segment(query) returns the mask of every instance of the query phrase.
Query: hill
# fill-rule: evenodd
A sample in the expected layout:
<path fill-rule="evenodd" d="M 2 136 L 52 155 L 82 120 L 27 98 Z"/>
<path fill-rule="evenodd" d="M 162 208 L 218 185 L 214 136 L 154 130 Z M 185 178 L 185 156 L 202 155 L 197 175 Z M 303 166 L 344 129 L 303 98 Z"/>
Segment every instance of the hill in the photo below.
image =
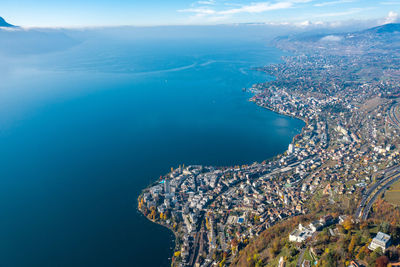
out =
<path fill-rule="evenodd" d="M 392 51 L 400 48 L 400 24 L 393 23 L 383 25 L 356 32 L 328 33 L 325 34 L 305 33 L 297 35 L 288 36 L 284 36 L 277 38 L 273 41 L 274 45 L 281 49 L 294 52 L 299 51 L 315 53 L 316 51 L 326 54 L 333 54 L 340 55 L 351 51 L 358 54 L 369 51 L 373 51 L 377 48 L 388 53 Z"/>
<path fill-rule="evenodd" d="M 384 33 L 400 33 L 400 24 L 398 23 L 389 23 L 391 24 L 387 24 L 383 25 L 368 29 L 362 32 L 381 34 Z"/>
<path fill-rule="evenodd" d="M 16 27 L 14 25 L 10 24 L 7 22 L 1 17 L 0 18 L 0 27 Z"/>

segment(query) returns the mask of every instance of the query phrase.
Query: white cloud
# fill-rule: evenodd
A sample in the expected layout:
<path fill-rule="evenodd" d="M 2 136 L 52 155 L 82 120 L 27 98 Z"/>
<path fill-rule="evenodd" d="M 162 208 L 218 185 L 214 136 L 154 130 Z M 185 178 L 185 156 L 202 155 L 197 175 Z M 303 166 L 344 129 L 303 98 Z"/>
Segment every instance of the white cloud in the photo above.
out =
<path fill-rule="evenodd" d="M 343 31 L 347 31 L 350 28 L 358 30 L 376 26 L 377 22 L 376 20 L 367 20 L 369 21 L 361 20 L 346 20 L 324 21 L 319 20 L 314 21 L 306 20 L 304 21 L 292 21 L 270 22 L 266 22 L 265 25 L 276 26 L 284 26 L 305 29 L 310 30 L 308 29 L 331 28 L 339 29 L 343 28 Z"/>
<path fill-rule="evenodd" d="M 400 2 L 398 1 L 387 1 L 383 2 L 380 2 L 381 5 L 400 5 Z"/>
<path fill-rule="evenodd" d="M 337 17 L 350 15 L 362 12 L 363 11 L 368 9 L 370 8 L 363 8 L 365 9 L 359 8 L 353 8 L 348 10 L 340 12 L 323 13 L 314 15 L 314 17 L 319 17 L 317 18 L 324 17 Z"/>
<path fill-rule="evenodd" d="M 318 3 L 314 4 L 315 7 L 321 7 L 333 5 L 347 3 L 351 3 L 356 1 L 353 0 L 336 0 L 338 1 L 334 1 Z"/>
<path fill-rule="evenodd" d="M 222 14 L 228 14 L 247 13 L 260 13 L 273 10 L 285 9 L 289 8 L 293 6 L 293 2 L 280 2 L 272 4 L 268 2 L 263 2 L 259 3 L 255 3 L 237 8 L 230 9 L 222 11 L 219 12 Z"/>
<path fill-rule="evenodd" d="M 393 23 L 398 22 L 399 20 L 399 14 L 393 11 L 390 11 L 384 21 L 384 24 Z"/>
<path fill-rule="evenodd" d="M 329 35 L 327 36 L 326 36 L 320 39 L 320 41 L 331 42 L 337 42 L 342 40 L 342 37 L 335 35 Z"/>
<path fill-rule="evenodd" d="M 214 5 L 216 4 L 215 0 L 204 0 L 202 1 L 198 1 L 197 3 L 201 5 Z"/>
<path fill-rule="evenodd" d="M 286 9 L 294 7 L 295 4 L 308 3 L 314 0 L 286 0 L 284 1 L 276 1 L 272 2 L 272 1 L 252 3 L 247 5 L 234 5 L 238 7 L 228 9 L 220 10 L 213 9 L 209 7 L 190 8 L 178 10 L 178 12 L 182 12 L 193 13 L 197 16 L 211 15 L 224 16 L 242 13 L 260 13 L 275 10 Z M 197 4 L 210 5 L 214 5 L 216 0 L 202 0 L 197 2 Z"/>
<path fill-rule="evenodd" d="M 191 13 L 191 16 L 187 18 L 193 23 L 204 22 L 219 22 L 231 20 L 233 16 L 240 14 L 254 14 L 272 11 L 298 8 L 307 3 L 313 2 L 316 0 L 268 0 L 270 1 L 258 2 L 254 2 L 247 4 L 239 5 L 226 2 L 222 5 L 215 6 L 207 5 L 178 10 L 180 12 Z M 319 27 L 323 25 L 330 27 L 337 27 L 342 25 L 340 24 L 330 23 L 326 22 L 328 18 L 341 17 L 347 16 L 362 12 L 372 8 L 370 7 L 366 7 L 364 8 L 352 8 L 338 12 L 329 12 L 325 13 L 309 14 L 311 21 L 271 22 L 266 22 L 266 24 L 283 25 L 289 25 L 297 27 Z M 325 2 L 324 5 L 330 5 L 348 2 L 355 2 L 360 0 L 333 0 L 335 1 Z M 207 3 L 209 2 L 216 3 L 215 0 L 201 0 L 195 3 L 199 4 L 201 2 Z M 312 3 L 314 6 L 319 4 Z M 391 13 L 391 18 L 394 16 Z"/>
<path fill-rule="evenodd" d="M 293 23 L 294 26 L 299 27 L 308 27 L 312 25 L 312 22 L 308 20 L 304 21 L 298 22 Z"/>
<path fill-rule="evenodd" d="M 210 8 L 205 8 L 202 7 L 198 8 L 193 8 L 178 10 L 178 12 L 182 12 L 193 13 L 200 15 L 212 15 L 217 13 L 216 11 Z"/>

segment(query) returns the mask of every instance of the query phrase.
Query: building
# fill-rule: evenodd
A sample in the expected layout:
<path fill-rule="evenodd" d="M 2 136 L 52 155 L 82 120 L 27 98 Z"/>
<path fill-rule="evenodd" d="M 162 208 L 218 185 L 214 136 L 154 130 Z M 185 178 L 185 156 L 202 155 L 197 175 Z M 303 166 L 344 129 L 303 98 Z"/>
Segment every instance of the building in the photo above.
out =
<path fill-rule="evenodd" d="M 294 242 L 304 242 L 307 238 L 311 237 L 313 233 L 312 230 L 306 228 L 301 225 L 303 224 L 299 224 L 298 228 L 293 231 L 289 234 L 289 241 Z"/>
<path fill-rule="evenodd" d="M 309 225 L 310 230 L 313 232 L 319 231 L 321 228 L 322 230 L 322 226 L 319 221 L 313 221 L 315 222 L 311 222 Z"/>
<path fill-rule="evenodd" d="M 170 192 L 170 181 L 166 179 L 164 181 L 164 192 L 165 194 L 169 194 Z"/>
<path fill-rule="evenodd" d="M 293 144 L 289 144 L 288 149 L 288 155 L 292 154 L 294 152 L 294 148 Z"/>
<path fill-rule="evenodd" d="M 281 255 L 278 265 L 278 267 L 285 267 L 285 262 L 283 257 Z"/>
<path fill-rule="evenodd" d="M 384 233 L 380 232 L 379 231 L 368 247 L 372 251 L 378 248 L 381 248 L 384 253 L 386 249 L 390 244 L 390 236 Z"/>
<path fill-rule="evenodd" d="M 340 215 L 339 218 L 339 224 L 342 225 L 347 218 L 347 216 L 345 215 Z"/>
<path fill-rule="evenodd" d="M 346 267 L 366 267 L 364 265 L 354 260 L 350 262 L 350 264 Z"/>

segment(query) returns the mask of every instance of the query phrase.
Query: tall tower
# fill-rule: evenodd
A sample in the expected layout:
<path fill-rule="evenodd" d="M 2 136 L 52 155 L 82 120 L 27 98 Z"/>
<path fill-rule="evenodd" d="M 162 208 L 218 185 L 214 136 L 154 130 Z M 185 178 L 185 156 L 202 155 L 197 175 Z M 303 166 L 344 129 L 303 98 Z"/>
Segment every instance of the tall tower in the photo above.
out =
<path fill-rule="evenodd" d="M 169 180 L 165 179 L 164 182 L 164 192 L 167 194 L 171 193 L 170 192 L 170 184 Z"/>

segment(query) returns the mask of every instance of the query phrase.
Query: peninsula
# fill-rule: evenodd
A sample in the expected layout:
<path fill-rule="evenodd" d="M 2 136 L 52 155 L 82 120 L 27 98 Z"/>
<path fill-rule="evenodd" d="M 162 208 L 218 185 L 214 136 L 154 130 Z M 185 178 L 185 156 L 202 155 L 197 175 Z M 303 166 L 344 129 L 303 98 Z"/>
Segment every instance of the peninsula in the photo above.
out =
<path fill-rule="evenodd" d="M 338 233 L 337 228 L 344 223 L 353 225 L 368 223 L 371 227 L 379 221 L 365 221 L 378 212 L 380 219 L 391 224 L 395 228 L 385 229 L 388 234 L 395 235 L 400 222 L 400 209 L 395 202 L 389 212 L 380 214 L 378 209 L 371 209 L 376 202 L 385 205 L 385 200 L 376 201 L 384 191 L 399 180 L 400 118 L 400 24 L 388 24 L 359 32 L 328 35 L 313 35 L 297 37 L 282 37 L 275 40 L 276 47 L 291 52 L 282 63 L 256 68 L 277 78 L 273 81 L 254 85 L 249 90 L 255 94 L 250 100 L 261 106 L 283 114 L 301 119 L 307 123 L 302 132 L 295 137 L 285 153 L 260 163 L 226 168 L 207 166 L 179 166 L 144 190 L 138 199 L 138 208 L 147 218 L 172 230 L 176 238 L 176 246 L 172 261 L 172 266 L 267 266 L 295 266 L 306 262 L 325 266 L 334 257 L 339 266 L 356 259 L 374 262 L 378 256 L 384 256 L 382 251 L 375 258 L 367 248 L 374 232 L 365 233 L 365 238 L 353 241 L 351 228 L 346 227 L 346 233 Z M 336 242 L 346 234 L 353 247 L 342 254 L 322 249 L 328 248 L 330 243 L 315 244 L 320 232 L 329 228 L 330 235 L 336 237 Z M 290 228 L 300 222 L 308 227 Z M 356 257 L 362 248 L 365 256 Z"/>

